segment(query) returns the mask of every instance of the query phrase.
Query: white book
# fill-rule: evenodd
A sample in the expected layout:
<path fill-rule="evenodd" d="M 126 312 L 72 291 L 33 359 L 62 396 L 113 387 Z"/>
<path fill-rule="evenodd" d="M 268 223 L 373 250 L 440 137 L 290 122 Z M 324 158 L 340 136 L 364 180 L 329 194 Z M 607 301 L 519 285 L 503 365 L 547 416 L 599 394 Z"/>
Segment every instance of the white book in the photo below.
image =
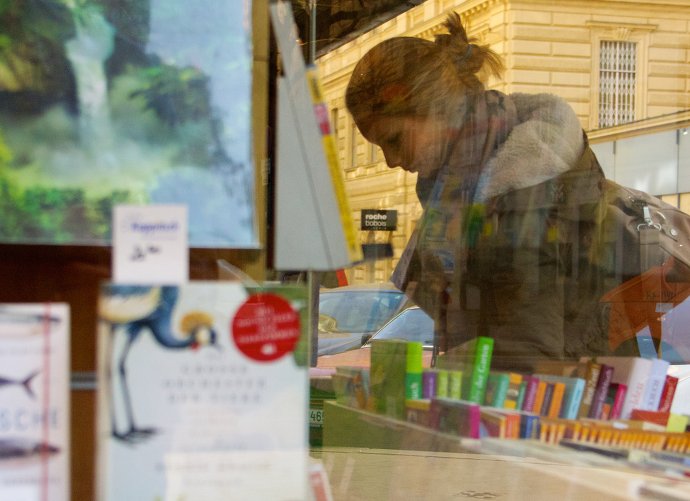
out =
<path fill-rule="evenodd" d="M 0 500 L 53 501 L 68 501 L 70 497 L 70 460 L 69 437 L 70 416 L 69 395 L 70 368 L 69 353 L 69 305 L 60 303 L 26 303 L 22 304 L 0 304 Z"/>
<path fill-rule="evenodd" d="M 669 367 L 670 363 L 665 360 L 656 358 L 652 360 L 652 365 L 646 386 L 641 409 L 654 411 L 658 410 L 660 401 Z"/>
<path fill-rule="evenodd" d="M 190 499 L 199 501 L 261 499 L 283 500 L 306 499 L 308 463 L 307 411 L 308 405 L 307 296 L 305 287 L 279 286 L 254 290 L 235 282 L 193 282 L 178 286 L 132 286 L 107 284 L 102 287 L 99 304 L 98 357 L 98 497 L 100 501 Z"/>

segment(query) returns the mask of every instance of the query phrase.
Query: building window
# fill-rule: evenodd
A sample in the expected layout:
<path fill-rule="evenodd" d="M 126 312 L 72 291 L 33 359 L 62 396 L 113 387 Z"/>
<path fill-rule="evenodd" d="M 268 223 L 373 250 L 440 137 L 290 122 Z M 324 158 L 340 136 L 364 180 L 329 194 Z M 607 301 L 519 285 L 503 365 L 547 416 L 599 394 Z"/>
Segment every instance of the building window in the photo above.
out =
<path fill-rule="evenodd" d="M 357 150 L 358 134 L 358 130 L 354 122 L 352 122 L 350 128 L 350 167 L 355 167 L 357 160 Z"/>
<path fill-rule="evenodd" d="M 636 96 L 637 53 L 637 42 L 605 40 L 600 44 L 599 75 L 599 114 L 598 123 L 599 127 L 608 127 L 630 122 L 635 119 Z"/>
<path fill-rule="evenodd" d="M 368 143 L 369 147 L 369 163 L 373 163 L 377 162 L 378 158 L 378 147 L 376 144 L 372 143 Z"/>

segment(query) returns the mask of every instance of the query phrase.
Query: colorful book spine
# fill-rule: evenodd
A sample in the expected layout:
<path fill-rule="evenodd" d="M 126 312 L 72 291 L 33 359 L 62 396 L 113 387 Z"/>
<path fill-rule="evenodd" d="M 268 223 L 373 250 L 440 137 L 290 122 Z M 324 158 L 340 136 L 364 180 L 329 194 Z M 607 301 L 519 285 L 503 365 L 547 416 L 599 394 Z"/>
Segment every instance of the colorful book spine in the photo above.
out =
<path fill-rule="evenodd" d="M 537 391 L 539 384 L 539 378 L 533 375 L 529 375 L 525 377 L 525 393 L 523 403 L 521 409 L 525 411 L 531 412 L 534 410 Z"/>
<path fill-rule="evenodd" d="M 545 389 L 542 404 L 539 410 L 539 414 L 543 416 L 547 416 L 550 408 L 554 390 L 554 382 L 545 382 Z"/>
<path fill-rule="evenodd" d="M 443 432 L 470 438 L 480 438 L 481 407 L 475 403 L 461 400 L 457 400 L 436 398 L 431 400 L 430 409 L 430 423 L 433 428 Z"/>
<path fill-rule="evenodd" d="M 586 362 L 584 373 L 585 387 L 578 415 L 581 418 L 589 416 L 589 412 L 596 389 L 601 368 L 601 364 L 597 363 L 592 360 Z"/>
<path fill-rule="evenodd" d="M 657 358 L 652 360 L 652 365 L 648 376 L 642 403 L 640 409 L 649 410 L 657 410 L 659 406 L 660 401 L 666 379 L 667 374 L 670 364 L 668 361 Z"/>
<path fill-rule="evenodd" d="M 490 371 L 487 381 L 484 404 L 493 407 L 503 407 L 509 387 L 510 380 L 509 373 Z"/>
<path fill-rule="evenodd" d="M 540 417 L 536 414 L 523 411 L 520 414 L 520 430 L 519 437 L 523 439 L 533 439 L 538 438 L 539 434 L 539 427 Z"/>
<path fill-rule="evenodd" d="M 536 392 L 534 402 L 532 409 L 524 409 L 529 411 L 530 410 L 535 413 L 540 415 L 546 392 L 547 385 L 546 381 L 538 380 Z"/>
<path fill-rule="evenodd" d="M 468 386 L 466 396 L 466 400 L 479 404 L 483 402 L 487 379 L 489 374 L 494 343 L 493 338 L 483 336 L 479 336 L 473 340 L 474 344 L 474 356 L 468 369 Z"/>
<path fill-rule="evenodd" d="M 550 404 L 547 413 L 547 417 L 552 418 L 558 418 L 561 413 L 561 409 L 564 398 L 565 392 L 565 383 L 556 380 L 553 384 L 553 391 Z"/>
<path fill-rule="evenodd" d="M 612 380 L 614 369 L 613 367 L 602 363 L 599 376 L 589 412 L 588 417 L 595 419 L 600 419 L 601 417 L 603 405 L 606 399 L 607 393 Z"/>
<path fill-rule="evenodd" d="M 503 407 L 510 409 L 518 409 L 518 402 L 520 390 L 520 386 L 523 378 L 521 374 L 513 372 L 508 373 L 509 379 L 509 385 L 505 400 Z"/>
<path fill-rule="evenodd" d="M 449 397 L 449 371 L 442 369 L 438 369 L 436 379 L 436 392 L 435 396 L 439 398 L 445 398 Z"/>
<path fill-rule="evenodd" d="M 424 369 L 422 373 L 422 397 L 425 399 L 430 399 L 437 396 L 438 370 L 432 369 Z"/>
<path fill-rule="evenodd" d="M 609 415 L 609 419 L 620 419 L 624 402 L 627 391 L 627 385 L 620 383 L 611 383 L 611 386 L 615 387 L 615 394 L 611 406 L 611 410 Z"/>
<path fill-rule="evenodd" d="M 526 391 L 527 385 L 526 381 L 523 380 L 520 384 L 517 401 L 517 410 L 521 410 L 524 402 Z"/>
<path fill-rule="evenodd" d="M 463 381 L 463 371 L 459 370 L 448 370 L 448 398 L 456 400 L 462 399 Z"/>
<path fill-rule="evenodd" d="M 422 378 L 423 366 L 422 357 L 423 347 L 421 342 L 407 341 L 406 360 L 405 389 L 405 399 L 416 400 L 422 398 Z"/>
<path fill-rule="evenodd" d="M 652 360 L 639 357 L 597 357 L 597 362 L 603 364 L 614 366 L 614 372 L 612 382 L 627 384 L 627 389 L 626 396 L 621 413 L 621 419 L 629 419 L 633 409 L 640 408 L 643 404 L 643 400 L 646 386 L 653 362 Z"/>
<path fill-rule="evenodd" d="M 679 378 L 669 375 L 667 375 L 665 379 L 665 383 L 660 400 L 658 410 L 662 412 L 670 412 L 675 394 Z"/>

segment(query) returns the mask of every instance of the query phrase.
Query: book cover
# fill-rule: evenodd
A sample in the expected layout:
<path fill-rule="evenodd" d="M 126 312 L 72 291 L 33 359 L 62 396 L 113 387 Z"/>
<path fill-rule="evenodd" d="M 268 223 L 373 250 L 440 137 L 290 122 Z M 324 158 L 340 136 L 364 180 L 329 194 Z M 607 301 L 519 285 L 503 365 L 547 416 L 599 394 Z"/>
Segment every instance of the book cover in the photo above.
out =
<path fill-rule="evenodd" d="M 604 405 L 606 412 L 602 414 L 601 418 L 609 420 L 619 419 L 626 390 L 626 385 L 619 383 L 610 383 L 605 400 Z"/>
<path fill-rule="evenodd" d="M 448 370 L 448 398 L 458 400 L 462 399 L 462 394 L 464 379 L 464 375 L 462 370 Z"/>
<path fill-rule="evenodd" d="M 540 416 L 531 412 L 521 411 L 520 414 L 520 427 L 519 438 L 526 439 L 535 439 L 539 437 L 539 430 Z"/>
<path fill-rule="evenodd" d="M 527 383 L 523 378 L 523 380 L 520 384 L 518 392 L 517 405 L 516 409 L 521 411 L 524 403 L 524 401 L 527 387 Z"/>
<path fill-rule="evenodd" d="M 0 500 L 33 500 L 66 501 L 70 500 L 70 407 L 69 403 L 70 363 L 69 341 L 70 327 L 70 312 L 67 303 L 18 303 L 14 304 L 0 304 Z"/>
<path fill-rule="evenodd" d="M 667 375 L 665 379 L 664 389 L 663 389 L 659 405 L 658 410 L 662 412 L 670 412 L 679 379 L 676 377 L 669 375 Z"/>
<path fill-rule="evenodd" d="M 98 375 L 97 408 L 98 496 L 101 501 L 139 499 L 303 499 L 307 496 L 308 474 L 308 415 L 308 298 L 305 286 L 274 286 L 247 288 L 236 282 L 189 282 L 178 286 L 133 286 L 110 284 L 102 285 L 98 308 Z"/>
<path fill-rule="evenodd" d="M 597 385 L 601 368 L 601 365 L 593 360 L 587 360 L 584 364 L 583 377 L 585 381 L 585 387 L 578 415 L 581 418 L 588 417 L 594 395 Z"/>
<path fill-rule="evenodd" d="M 520 409 L 530 412 L 534 411 L 536 396 L 539 384 L 539 378 L 533 375 L 526 375 L 525 378 L 526 387 L 525 388 L 525 393 L 523 403 Z"/>
<path fill-rule="evenodd" d="M 614 369 L 612 366 L 605 364 L 601 364 L 601 366 L 596 388 L 592 400 L 588 417 L 595 419 L 601 419 L 602 409 L 607 393 L 613 377 Z"/>
<path fill-rule="evenodd" d="M 556 382 L 560 382 L 564 384 L 564 392 L 560 415 L 556 417 L 567 419 L 577 419 L 585 387 L 585 380 L 579 377 L 559 376 L 555 375 L 539 374 L 538 377 L 547 381 Z"/>
<path fill-rule="evenodd" d="M 606 356 L 604 357 L 597 357 L 596 361 L 599 363 L 609 365 L 613 367 L 614 371 L 611 382 L 626 384 L 627 388 L 626 396 L 621 411 L 621 419 L 629 419 L 632 409 L 638 408 L 642 405 L 646 383 L 652 367 L 652 360 L 639 357 L 624 357 Z"/>
<path fill-rule="evenodd" d="M 509 379 L 509 385 L 503 407 L 510 409 L 518 409 L 518 402 L 520 395 L 520 387 L 523 378 L 522 374 L 514 372 L 508 373 Z"/>
<path fill-rule="evenodd" d="M 507 394 L 510 380 L 510 377 L 508 373 L 496 371 L 490 371 L 487 381 L 484 403 L 484 405 L 495 407 L 503 407 L 504 402 Z"/>
<path fill-rule="evenodd" d="M 437 371 L 436 384 L 436 391 L 435 396 L 441 398 L 449 398 L 449 375 L 448 370 L 438 369 L 434 369 Z"/>
<path fill-rule="evenodd" d="M 423 370 L 422 375 L 422 398 L 426 399 L 430 399 L 437 396 L 438 370 L 433 369 L 429 368 Z"/>
<path fill-rule="evenodd" d="M 378 413 L 399 419 L 404 419 L 405 407 L 405 389 L 407 341 L 395 339 L 386 339 L 371 341 L 370 393 L 374 410 Z"/>
<path fill-rule="evenodd" d="M 469 438 L 480 438 L 480 418 L 481 410 L 479 405 L 475 403 L 461 400 L 455 400 L 443 398 L 437 398 L 431 400 L 430 411 L 430 423 L 432 427 L 442 432 Z"/>
<path fill-rule="evenodd" d="M 610 388 L 615 388 L 615 394 L 613 398 L 613 402 L 611 404 L 611 408 L 609 416 L 609 419 L 619 419 L 621 416 L 623 405 L 627 391 L 627 385 L 620 383 L 611 383 Z"/>
<path fill-rule="evenodd" d="M 439 360 L 439 365 L 444 368 L 462 370 L 463 374 L 462 391 L 462 399 L 479 404 L 483 403 L 487 380 L 491 366 L 491 360 L 494 342 L 493 338 L 478 336 L 446 352 Z"/>
<path fill-rule="evenodd" d="M 658 410 L 660 400 L 666 379 L 667 374 L 670 363 L 666 360 L 656 358 L 652 359 L 652 364 L 645 389 L 642 404 L 640 409 L 647 410 Z"/>
<path fill-rule="evenodd" d="M 558 418 L 561 413 L 561 409 L 564 398 L 565 392 L 565 384 L 560 381 L 553 381 L 553 392 L 551 397 L 551 401 L 547 413 L 547 417 L 552 418 Z"/>
<path fill-rule="evenodd" d="M 539 414 L 543 416 L 548 416 L 551 405 L 554 389 L 554 383 L 552 382 L 544 381 L 545 387 L 544 391 L 542 404 L 539 410 Z"/>
<path fill-rule="evenodd" d="M 423 347 L 421 342 L 412 341 L 408 341 L 406 349 L 406 364 L 405 387 L 405 398 L 414 400 L 422 398 L 422 378 L 423 366 L 422 357 Z"/>
<path fill-rule="evenodd" d="M 480 438 L 491 437 L 499 438 L 503 439 L 506 438 L 507 417 L 504 413 L 498 412 L 498 409 L 493 407 L 482 407 L 480 413 Z"/>
<path fill-rule="evenodd" d="M 537 414 L 541 415 L 541 411 L 543 404 L 546 392 L 547 385 L 546 381 L 537 380 L 537 389 L 535 395 L 533 409 L 532 407 L 531 411 Z M 526 408 L 525 410 L 531 410 Z"/>

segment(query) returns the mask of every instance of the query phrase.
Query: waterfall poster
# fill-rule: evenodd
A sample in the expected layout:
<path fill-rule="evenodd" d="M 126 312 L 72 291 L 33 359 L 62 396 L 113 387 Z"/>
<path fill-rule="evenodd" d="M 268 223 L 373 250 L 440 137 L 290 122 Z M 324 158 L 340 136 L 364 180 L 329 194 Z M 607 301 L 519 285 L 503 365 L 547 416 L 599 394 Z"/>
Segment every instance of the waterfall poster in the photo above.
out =
<path fill-rule="evenodd" d="M 105 284 L 101 289 L 98 308 L 97 479 L 99 501 L 183 499 L 200 501 L 261 499 L 280 500 L 307 499 L 308 473 L 308 385 L 307 292 L 304 286 L 274 286 L 247 288 L 237 282 L 213 282 L 197 281 L 178 286 L 148 286 Z"/>
<path fill-rule="evenodd" d="M 23 303 L 19 304 L 0 304 L 0 499 L 18 501 L 66 501 L 70 500 L 69 397 L 69 305 L 62 303 Z"/>
<path fill-rule="evenodd" d="M 21 0 L 0 3 L 0 243 L 87 245 L 108 245 L 111 240 L 111 211 L 116 204 L 186 204 L 189 212 L 189 241 L 191 247 L 248 248 L 257 247 L 254 192 L 255 180 L 251 154 L 251 96 L 252 62 L 250 0 Z"/>

